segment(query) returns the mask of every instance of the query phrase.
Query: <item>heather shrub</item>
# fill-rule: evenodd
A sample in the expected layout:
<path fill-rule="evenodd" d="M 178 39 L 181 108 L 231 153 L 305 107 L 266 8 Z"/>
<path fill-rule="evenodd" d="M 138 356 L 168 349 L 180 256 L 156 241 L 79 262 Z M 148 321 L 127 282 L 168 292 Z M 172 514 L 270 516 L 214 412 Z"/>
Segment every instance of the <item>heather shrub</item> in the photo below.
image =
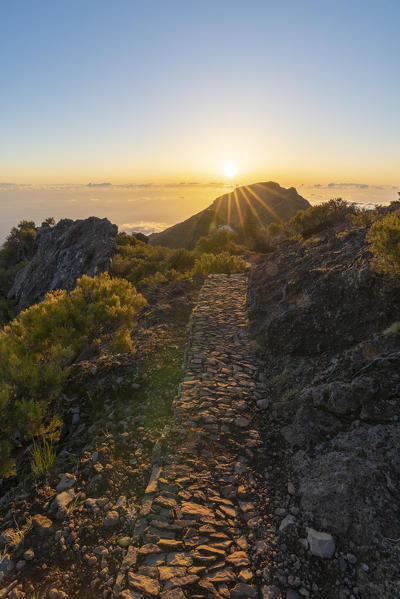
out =
<path fill-rule="evenodd" d="M 3 245 L 0 251 L 0 326 L 10 321 L 17 313 L 15 302 L 6 298 L 14 282 L 17 273 L 28 264 L 34 254 L 35 248 L 36 226 L 33 221 L 23 220 L 17 226 L 12 228 Z M 53 226 L 55 222 L 54 218 L 50 217 L 42 221 L 42 226 Z"/>
<path fill-rule="evenodd" d="M 118 331 L 114 334 L 113 338 L 110 344 L 110 350 L 114 353 L 123 353 L 132 352 L 134 349 L 133 342 L 129 330 L 123 329 Z"/>
<path fill-rule="evenodd" d="M 289 226 L 295 232 L 300 234 L 304 237 L 346 221 L 352 215 L 358 211 L 355 206 L 339 198 L 336 199 L 332 199 L 327 202 L 313 206 L 305 210 L 300 210 L 289 222 Z"/>
<path fill-rule="evenodd" d="M 3 261 L 9 265 L 14 265 L 31 259 L 34 252 L 34 244 L 36 233 L 36 224 L 32 221 L 22 220 L 17 227 L 13 227 L 5 242 L 1 251 Z"/>
<path fill-rule="evenodd" d="M 273 222 L 268 225 L 267 230 L 267 234 L 272 237 L 280 236 L 284 227 L 284 226 L 282 222 Z"/>
<path fill-rule="evenodd" d="M 396 275 L 400 275 L 400 211 L 387 214 L 379 220 L 375 220 L 368 231 L 366 238 L 370 245 L 371 250 L 373 254 L 373 264 L 377 271 L 389 274 Z"/>
<path fill-rule="evenodd" d="M 221 230 L 199 240 L 195 250 L 191 251 L 184 249 L 171 249 L 159 246 L 152 246 L 124 233 L 117 235 L 117 251 L 113 258 L 111 270 L 113 275 L 125 278 L 136 286 L 143 288 L 153 288 L 170 281 L 175 281 L 192 277 L 203 278 L 212 273 L 223 273 L 242 272 L 245 268 L 245 262 L 235 255 L 244 253 L 245 248 L 234 243 L 235 235 L 227 231 Z M 206 253 L 203 248 L 209 248 Z"/>
<path fill-rule="evenodd" d="M 152 246 L 146 243 L 124 233 L 117 235 L 117 251 L 112 259 L 111 271 L 114 276 L 122 277 L 126 279 L 136 286 L 142 286 L 151 283 L 157 272 L 163 275 L 167 275 L 170 270 L 177 271 L 176 264 L 184 265 L 185 257 L 181 254 L 181 250 L 172 250 L 157 246 Z M 173 256 L 176 251 L 177 254 L 175 265 L 173 261 Z M 163 281 L 168 280 L 168 276 L 164 276 Z"/>
<path fill-rule="evenodd" d="M 167 282 L 189 277 L 193 268 L 195 259 L 194 253 L 185 249 L 178 249 L 174 250 L 159 246 L 153 246 L 124 233 L 120 233 L 117 237 L 117 251 L 112 259 L 111 273 L 116 276 L 125 278 L 137 287 L 155 287 Z"/>
<path fill-rule="evenodd" d="M 246 249 L 245 247 L 236 243 L 237 239 L 237 234 L 224 229 L 214 231 L 207 236 L 201 237 L 196 244 L 195 249 L 196 254 L 208 253 L 217 254 L 223 252 L 234 255 L 239 255 L 245 253 Z"/>
<path fill-rule="evenodd" d="M 356 213 L 350 215 L 350 220 L 353 224 L 358 226 L 365 227 L 370 226 L 373 222 L 379 218 L 379 214 L 377 210 L 365 209 L 358 209 Z"/>
<path fill-rule="evenodd" d="M 145 304 L 145 300 L 127 280 L 113 279 L 106 273 L 94 278 L 84 276 L 78 280 L 76 288 L 69 294 L 65 291 L 57 291 L 47 294 L 44 300 L 24 311 L 0 332 L 0 413 L 3 423 L 0 438 L 0 476 L 13 474 L 13 463 L 11 459 L 12 441 L 17 430 L 22 441 L 32 439 L 38 435 L 45 436 L 54 433 L 54 418 L 50 418 L 48 409 L 52 399 L 59 393 L 69 373 L 69 367 L 84 349 L 93 344 L 101 343 L 103 351 L 111 350 L 126 351 L 132 349 L 129 332 L 134 323 L 139 311 Z"/>
<path fill-rule="evenodd" d="M 35 222 L 25 220 L 20 222 L 18 226 L 13 228 L 7 238 L 0 251 L 0 326 L 5 324 L 16 315 L 15 303 L 7 299 L 7 295 L 13 284 L 17 272 L 25 266 L 33 256 L 34 250 L 34 241 L 36 233 Z"/>
<path fill-rule="evenodd" d="M 183 248 L 181 249 L 172 250 L 166 260 L 167 260 L 168 267 L 167 270 L 173 270 L 177 273 L 185 273 L 193 268 L 194 264 L 195 257 L 193 252 Z"/>
<path fill-rule="evenodd" d="M 213 273 L 218 274 L 222 273 L 229 274 L 240 273 L 246 271 L 246 262 L 237 256 L 232 256 L 226 253 L 212 254 L 205 253 L 196 259 L 193 271 L 193 276 L 200 278 L 206 278 L 208 275 Z"/>

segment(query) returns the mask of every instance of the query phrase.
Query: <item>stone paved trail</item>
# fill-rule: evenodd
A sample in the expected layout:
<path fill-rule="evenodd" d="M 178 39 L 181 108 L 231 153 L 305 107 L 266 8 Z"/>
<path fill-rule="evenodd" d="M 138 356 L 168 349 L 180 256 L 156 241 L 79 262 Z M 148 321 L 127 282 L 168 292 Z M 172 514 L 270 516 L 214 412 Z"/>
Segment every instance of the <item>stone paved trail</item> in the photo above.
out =
<path fill-rule="evenodd" d="M 257 510 L 253 488 L 256 483 L 250 464 L 262 459 L 261 440 L 253 418 L 257 411 L 256 401 L 263 398 L 262 387 L 257 378 L 258 367 L 247 332 L 246 297 L 247 279 L 245 275 L 214 275 L 207 280 L 201 292 L 197 308 L 193 313 L 190 339 L 187 351 L 185 372 L 179 397 L 175 400 L 173 421 L 155 449 L 152 472 L 134 532 L 134 544 L 130 546 L 122 564 L 113 593 L 124 599 L 152 596 L 173 599 L 216 597 L 230 598 L 275 597 L 273 587 L 260 587 L 254 566 L 260 553 L 273 545 L 273 530 Z"/>

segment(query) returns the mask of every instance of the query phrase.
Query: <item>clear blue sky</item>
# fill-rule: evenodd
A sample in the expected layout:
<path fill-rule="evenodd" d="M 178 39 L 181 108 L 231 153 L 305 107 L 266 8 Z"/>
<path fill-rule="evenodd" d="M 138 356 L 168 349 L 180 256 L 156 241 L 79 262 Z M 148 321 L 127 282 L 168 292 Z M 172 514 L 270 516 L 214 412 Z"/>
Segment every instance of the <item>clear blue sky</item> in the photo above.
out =
<path fill-rule="evenodd" d="M 397 184 L 400 159 L 400 0 L 184 0 L 63 0 L 4 0 L 0 2 L 0 180 L 22 182 L 180 180 L 218 180 L 226 163 L 234 163 L 244 179 L 271 178 L 283 181 L 349 180 Z"/>

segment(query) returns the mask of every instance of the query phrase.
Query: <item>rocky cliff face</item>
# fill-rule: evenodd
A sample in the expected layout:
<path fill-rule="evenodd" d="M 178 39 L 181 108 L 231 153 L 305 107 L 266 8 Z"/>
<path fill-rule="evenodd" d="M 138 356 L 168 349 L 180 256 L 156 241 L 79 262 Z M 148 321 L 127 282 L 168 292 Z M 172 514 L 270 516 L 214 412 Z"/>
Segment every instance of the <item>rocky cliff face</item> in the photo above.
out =
<path fill-rule="evenodd" d="M 251 270 L 248 302 L 252 328 L 259 341 L 266 365 L 269 406 L 264 416 L 267 427 L 275 426 L 280 432 L 280 438 L 289 456 L 287 468 L 296 484 L 301 510 L 309 524 L 343 538 L 363 561 L 374 564 L 374 572 L 360 569 L 359 577 L 363 598 L 397 596 L 398 588 L 394 582 L 397 565 L 393 540 L 400 537 L 398 497 L 400 493 L 400 462 L 397 449 L 400 442 L 399 412 L 400 408 L 400 326 L 398 311 L 400 300 L 400 279 L 377 274 L 371 269 L 365 227 L 347 230 L 331 229 L 304 241 L 294 241 L 284 244 Z"/>
<path fill-rule="evenodd" d="M 69 219 L 60 220 L 56 226 L 52 227 L 46 225 L 39 228 L 35 240 L 36 249 L 33 258 L 26 267 L 17 274 L 14 284 L 9 293 L 9 298 L 13 298 L 17 301 L 18 307 L 21 310 L 43 299 L 47 292 L 58 289 L 72 290 L 76 284 L 76 280 L 84 274 L 92 276 L 108 270 L 111 258 L 116 248 L 115 238 L 118 228 L 105 218 L 91 217 L 87 219 L 74 221 Z"/>
<path fill-rule="evenodd" d="M 365 229 L 357 229 L 346 232 L 334 231 L 324 232 L 301 243 L 294 241 L 283 244 L 260 265 L 251 271 L 249 301 L 253 331 L 261 338 L 264 345 L 283 352 L 301 355 L 315 355 L 321 352 L 345 349 L 391 324 L 400 301 L 400 280 L 379 275 L 370 268 L 370 253 L 365 238 Z"/>

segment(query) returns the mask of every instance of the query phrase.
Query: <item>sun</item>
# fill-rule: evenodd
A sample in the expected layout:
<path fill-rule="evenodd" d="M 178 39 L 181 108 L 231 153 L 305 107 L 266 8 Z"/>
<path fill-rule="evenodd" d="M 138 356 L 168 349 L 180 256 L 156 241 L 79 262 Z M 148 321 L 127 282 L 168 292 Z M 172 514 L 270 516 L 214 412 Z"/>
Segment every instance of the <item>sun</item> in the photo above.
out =
<path fill-rule="evenodd" d="M 235 164 L 231 163 L 230 164 L 226 164 L 224 168 L 224 175 L 230 178 L 234 177 L 237 173 L 237 168 Z"/>

